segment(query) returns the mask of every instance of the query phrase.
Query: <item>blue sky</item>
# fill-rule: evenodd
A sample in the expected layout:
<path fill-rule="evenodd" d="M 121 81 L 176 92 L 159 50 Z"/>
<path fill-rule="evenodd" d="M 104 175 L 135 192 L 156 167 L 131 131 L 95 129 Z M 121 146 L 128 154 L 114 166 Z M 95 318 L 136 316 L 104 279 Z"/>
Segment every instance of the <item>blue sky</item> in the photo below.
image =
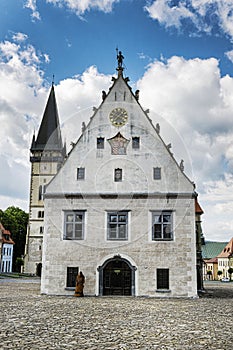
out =
<path fill-rule="evenodd" d="M 140 103 L 150 110 L 150 116 L 154 123 L 159 122 L 161 126 L 161 135 L 167 143 L 171 143 L 177 161 L 184 158 L 186 174 L 196 183 L 200 203 L 205 211 L 203 218 L 203 229 L 207 239 L 228 241 L 233 235 L 233 83 L 233 0 L 127 0 L 0 0 L 0 120 L 2 126 L 0 130 L 0 160 L 1 164 L 0 201 L 0 208 L 4 209 L 10 205 L 16 205 L 28 211 L 29 185 L 30 174 L 29 151 L 33 131 L 38 129 L 54 74 L 55 88 L 63 134 L 68 143 L 79 138 L 82 120 L 88 121 L 93 106 L 98 106 L 101 101 L 101 90 L 107 90 L 111 84 L 111 78 L 116 72 L 116 46 L 122 51 L 125 57 L 125 75 L 129 76 L 130 82 L 134 89 L 140 89 Z M 73 128 L 74 121 L 77 127 Z"/>

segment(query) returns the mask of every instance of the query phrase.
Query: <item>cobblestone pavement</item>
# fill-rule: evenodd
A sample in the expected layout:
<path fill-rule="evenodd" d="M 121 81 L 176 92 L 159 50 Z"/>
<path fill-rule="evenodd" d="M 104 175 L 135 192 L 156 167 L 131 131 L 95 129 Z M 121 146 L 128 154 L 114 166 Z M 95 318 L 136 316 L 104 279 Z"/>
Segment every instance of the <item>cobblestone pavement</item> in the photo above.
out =
<path fill-rule="evenodd" d="M 40 285 L 38 280 L 18 280 L 14 281 L 5 279 L 0 281 L 1 296 L 0 301 L 0 349 L 41 350 L 45 349 L 52 350 L 84 349 L 93 350 L 142 350 L 157 349 L 174 350 L 179 349 L 228 350 L 233 349 L 233 283 L 222 283 L 214 282 L 206 284 L 206 292 L 204 296 L 198 299 L 166 299 L 119 297 L 87 297 L 81 298 L 49 296 L 40 295 Z"/>

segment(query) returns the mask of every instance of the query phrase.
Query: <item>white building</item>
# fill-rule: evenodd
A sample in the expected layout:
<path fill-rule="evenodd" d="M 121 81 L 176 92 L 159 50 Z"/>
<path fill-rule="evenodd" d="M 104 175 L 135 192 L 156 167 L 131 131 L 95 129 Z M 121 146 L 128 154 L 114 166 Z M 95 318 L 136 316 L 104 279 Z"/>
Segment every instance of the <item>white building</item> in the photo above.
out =
<path fill-rule="evenodd" d="M 103 93 L 103 101 L 91 117 L 88 124 L 67 158 L 62 167 L 48 185 L 44 196 L 45 222 L 43 246 L 41 292 L 47 294 L 73 295 L 75 275 L 81 270 L 86 278 L 84 291 L 86 295 L 123 295 L 163 297 L 197 297 L 195 210 L 196 195 L 193 184 L 184 173 L 183 166 L 178 164 L 160 136 L 159 126 L 154 126 L 139 102 L 138 90 L 134 95 L 128 83 L 128 78 L 124 78 L 122 64 L 118 61 L 118 74 L 107 94 Z"/>
<path fill-rule="evenodd" d="M 11 237 L 11 235 L 10 231 L 6 230 L 5 229 L 1 223 L 0 224 L 0 272 L 3 273 L 8 273 L 12 272 L 13 251 L 14 244 L 15 244 Z"/>

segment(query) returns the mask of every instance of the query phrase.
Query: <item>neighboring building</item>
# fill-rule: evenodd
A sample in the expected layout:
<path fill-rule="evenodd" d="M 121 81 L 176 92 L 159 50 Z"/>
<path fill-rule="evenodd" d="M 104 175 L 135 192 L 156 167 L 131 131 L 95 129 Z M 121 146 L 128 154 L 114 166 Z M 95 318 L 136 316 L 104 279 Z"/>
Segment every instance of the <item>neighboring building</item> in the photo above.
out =
<path fill-rule="evenodd" d="M 31 147 L 31 155 L 30 159 L 31 165 L 30 203 L 29 212 L 29 222 L 26 240 L 24 264 L 24 272 L 34 274 L 41 275 L 42 261 L 42 252 L 44 225 L 44 209 L 43 196 L 45 188 L 57 172 L 63 162 L 66 151 L 63 145 L 60 129 L 58 112 L 53 83 L 51 89 L 49 96 L 41 123 L 37 138 L 33 135 Z"/>
<path fill-rule="evenodd" d="M 233 258 L 232 260 L 233 253 L 233 237 L 229 242 L 223 249 L 221 253 L 217 256 L 218 262 L 218 270 L 223 272 L 222 273 L 221 278 L 226 277 L 230 277 L 229 273 L 228 272 L 229 268 L 233 268 Z"/>
<path fill-rule="evenodd" d="M 206 280 L 219 280 L 218 271 L 218 262 L 217 255 L 220 253 L 227 243 L 228 242 L 226 242 L 205 241 L 205 243 L 202 247 L 203 267 L 203 279 Z M 209 271 L 211 271 L 211 276 L 209 272 Z"/>
<path fill-rule="evenodd" d="M 46 187 L 44 198 L 45 212 L 41 292 L 47 294 L 73 295 L 74 291 L 74 283 L 77 273 L 81 270 L 86 277 L 85 295 L 125 295 L 171 297 L 197 297 L 197 260 L 200 256 L 199 237 L 197 243 L 195 225 L 197 215 L 195 204 L 197 197 L 193 184 L 184 173 L 183 162 L 179 165 L 160 136 L 159 125 L 154 126 L 139 102 L 139 92 L 133 93 L 128 83 L 129 79 L 124 77 L 121 58 L 118 57 L 118 76 L 113 78 L 113 84 L 107 94 L 103 93 L 103 101 L 90 120 L 62 167 Z M 37 204 L 30 216 L 37 218 L 38 204 L 35 198 Z"/>
<path fill-rule="evenodd" d="M 218 271 L 218 261 L 217 257 L 214 258 L 206 260 L 204 260 L 204 279 L 207 280 L 219 280 Z"/>
<path fill-rule="evenodd" d="M 1 257 L 0 264 L 0 272 L 3 273 L 8 273 L 12 272 L 13 250 L 13 249 L 15 242 L 12 240 L 10 231 L 6 230 L 5 229 L 1 223 L 0 224 L 0 259 Z"/>

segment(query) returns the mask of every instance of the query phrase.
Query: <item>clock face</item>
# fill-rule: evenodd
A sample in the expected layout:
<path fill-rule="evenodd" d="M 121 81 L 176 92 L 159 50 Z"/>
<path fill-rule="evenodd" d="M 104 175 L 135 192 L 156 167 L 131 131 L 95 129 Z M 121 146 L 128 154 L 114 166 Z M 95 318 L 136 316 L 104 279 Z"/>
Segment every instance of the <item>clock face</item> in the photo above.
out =
<path fill-rule="evenodd" d="M 127 121 L 128 119 L 127 111 L 124 109 L 119 107 L 114 109 L 113 109 L 110 114 L 109 117 L 112 124 L 117 127 L 123 126 Z"/>

